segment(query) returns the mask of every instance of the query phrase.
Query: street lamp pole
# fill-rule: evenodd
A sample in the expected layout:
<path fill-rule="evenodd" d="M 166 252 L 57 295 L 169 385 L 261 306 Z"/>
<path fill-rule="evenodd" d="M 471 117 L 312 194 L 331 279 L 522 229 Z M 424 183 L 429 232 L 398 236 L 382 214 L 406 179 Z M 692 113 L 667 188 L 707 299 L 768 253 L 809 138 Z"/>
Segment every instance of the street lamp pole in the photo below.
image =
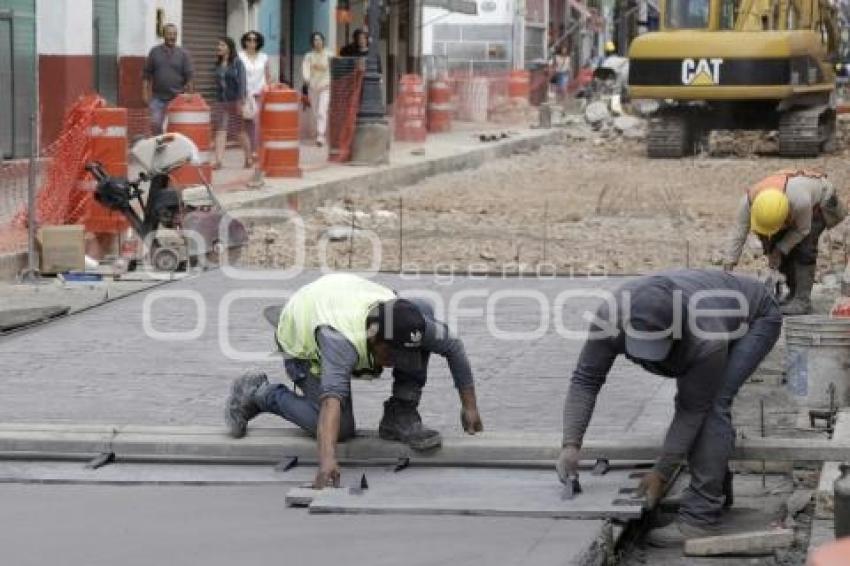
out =
<path fill-rule="evenodd" d="M 389 162 L 390 133 L 386 117 L 386 108 L 384 102 L 382 72 L 380 60 L 380 42 L 381 0 L 369 0 L 367 19 L 369 31 L 369 50 L 366 58 L 361 97 L 352 150 L 352 162 L 358 164 L 378 165 Z"/>

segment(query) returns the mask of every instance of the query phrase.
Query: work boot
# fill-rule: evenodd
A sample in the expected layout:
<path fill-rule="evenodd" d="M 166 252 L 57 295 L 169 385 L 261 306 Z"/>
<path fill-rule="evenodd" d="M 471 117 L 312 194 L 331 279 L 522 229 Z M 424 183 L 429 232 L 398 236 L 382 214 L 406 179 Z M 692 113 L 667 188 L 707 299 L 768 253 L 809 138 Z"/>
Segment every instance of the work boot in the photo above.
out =
<path fill-rule="evenodd" d="M 440 432 L 424 427 L 417 409 L 418 403 L 392 397 L 384 402 L 384 413 L 379 425 L 379 437 L 384 440 L 397 441 L 407 444 L 414 450 L 421 451 L 439 447 L 442 442 Z"/>
<path fill-rule="evenodd" d="M 683 545 L 686 540 L 716 535 L 717 533 L 716 529 L 698 526 L 687 523 L 678 518 L 664 527 L 652 529 L 647 535 L 646 540 L 647 544 L 653 547 L 660 548 L 669 548 Z"/>
<path fill-rule="evenodd" d="M 811 298 L 811 293 L 815 278 L 816 264 L 808 265 L 796 264 L 794 269 L 795 279 L 795 294 L 793 299 L 786 304 L 780 307 L 782 314 L 791 316 L 798 315 L 804 315 L 812 313 Z"/>
<path fill-rule="evenodd" d="M 248 422 L 260 413 L 261 409 L 257 401 L 256 394 L 261 387 L 268 384 L 268 379 L 265 373 L 259 372 L 250 372 L 235 380 L 232 385 L 230 394 L 225 404 L 225 422 L 229 430 L 229 434 L 234 438 L 241 438 L 245 436 Z"/>

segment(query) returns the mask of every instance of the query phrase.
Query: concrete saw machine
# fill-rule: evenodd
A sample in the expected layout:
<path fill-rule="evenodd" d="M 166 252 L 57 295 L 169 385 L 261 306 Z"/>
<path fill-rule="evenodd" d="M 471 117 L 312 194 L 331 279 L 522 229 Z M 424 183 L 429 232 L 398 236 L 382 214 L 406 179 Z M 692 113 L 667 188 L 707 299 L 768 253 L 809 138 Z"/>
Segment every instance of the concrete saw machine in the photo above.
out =
<path fill-rule="evenodd" d="M 174 133 L 139 140 L 131 149 L 131 158 L 142 168 L 136 180 L 110 176 L 97 161 L 85 165 L 97 182 L 95 198 L 100 204 L 124 216 L 142 243 L 130 263 L 130 269 L 134 269 L 140 261 L 158 271 L 171 272 L 186 270 L 189 265 L 217 265 L 225 252 L 231 260 L 235 260 L 248 238 L 245 226 L 227 214 L 215 197 L 208 183 L 186 188 L 181 191 L 172 186 L 170 174 L 181 167 L 195 165 L 199 162 L 197 146 L 186 136 Z"/>

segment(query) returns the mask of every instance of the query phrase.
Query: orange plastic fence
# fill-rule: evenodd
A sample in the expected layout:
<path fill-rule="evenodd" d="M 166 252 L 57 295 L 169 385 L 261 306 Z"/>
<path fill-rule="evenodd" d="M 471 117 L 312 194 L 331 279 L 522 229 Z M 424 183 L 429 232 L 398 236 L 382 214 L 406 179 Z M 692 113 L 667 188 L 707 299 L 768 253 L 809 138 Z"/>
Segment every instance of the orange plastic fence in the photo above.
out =
<path fill-rule="evenodd" d="M 328 161 L 333 162 L 348 162 L 351 157 L 351 152 L 365 71 L 362 65 L 358 64 L 347 75 L 332 78 L 331 85 L 331 96 L 328 120 L 328 136 L 329 154 Z"/>
<path fill-rule="evenodd" d="M 88 142 L 96 110 L 106 107 L 106 102 L 97 95 L 89 95 L 80 98 L 67 112 L 60 135 L 43 153 L 43 157 L 49 159 L 36 199 L 36 220 L 38 225 L 58 225 L 82 223 L 87 215 L 89 202 L 92 196 L 90 191 L 82 190 L 78 182 L 83 175 L 86 162 L 90 160 L 92 146 Z M 21 227 L 26 227 L 27 217 L 25 208 L 16 218 L 16 224 Z"/>

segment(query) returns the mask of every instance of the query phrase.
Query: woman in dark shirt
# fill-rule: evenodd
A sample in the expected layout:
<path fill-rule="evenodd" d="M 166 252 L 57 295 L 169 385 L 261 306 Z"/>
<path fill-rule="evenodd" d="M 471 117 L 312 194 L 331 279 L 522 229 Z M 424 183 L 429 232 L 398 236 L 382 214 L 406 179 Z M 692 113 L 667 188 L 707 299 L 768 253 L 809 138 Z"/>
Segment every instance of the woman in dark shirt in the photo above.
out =
<path fill-rule="evenodd" d="M 228 130 L 241 131 L 241 112 L 246 90 L 246 74 L 244 66 L 238 56 L 234 41 L 228 37 L 221 37 L 218 42 L 218 60 L 216 66 L 216 80 L 217 92 L 216 103 L 213 109 L 213 125 L 215 133 L 215 159 L 213 167 L 217 169 L 221 168 L 221 164 L 224 154 Z M 245 167 L 251 167 L 251 147 L 243 147 L 245 154 Z"/>

